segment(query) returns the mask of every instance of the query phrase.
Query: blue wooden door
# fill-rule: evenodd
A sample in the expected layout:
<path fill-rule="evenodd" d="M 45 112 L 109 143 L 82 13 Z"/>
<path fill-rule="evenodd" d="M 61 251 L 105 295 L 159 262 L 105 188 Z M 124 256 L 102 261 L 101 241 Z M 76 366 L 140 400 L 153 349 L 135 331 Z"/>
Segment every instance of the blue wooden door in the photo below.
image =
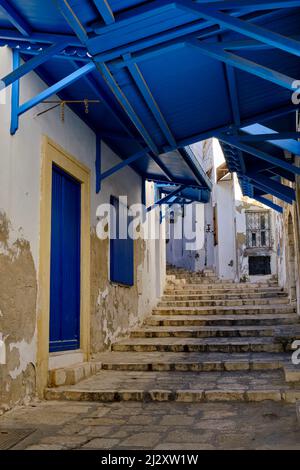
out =
<path fill-rule="evenodd" d="M 80 270 L 81 248 L 81 184 L 57 167 L 53 165 L 52 176 L 52 211 L 51 234 L 51 271 L 50 294 L 50 352 L 79 349 L 80 345 Z"/>

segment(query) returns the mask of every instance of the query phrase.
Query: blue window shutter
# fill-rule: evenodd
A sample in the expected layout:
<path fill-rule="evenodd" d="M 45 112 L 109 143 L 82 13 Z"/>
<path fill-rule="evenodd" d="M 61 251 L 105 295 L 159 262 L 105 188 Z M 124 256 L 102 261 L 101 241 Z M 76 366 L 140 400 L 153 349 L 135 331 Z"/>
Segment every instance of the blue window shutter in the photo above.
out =
<path fill-rule="evenodd" d="M 122 210 L 120 210 L 120 203 L 118 198 L 111 196 L 111 205 L 115 208 L 116 220 L 116 233 L 114 234 L 111 228 L 110 251 L 110 280 L 113 282 L 128 286 L 134 286 L 134 242 L 128 235 L 128 229 L 131 219 L 128 215 L 127 218 L 127 239 L 120 239 L 119 228 L 119 220 L 120 212 L 122 215 Z"/>

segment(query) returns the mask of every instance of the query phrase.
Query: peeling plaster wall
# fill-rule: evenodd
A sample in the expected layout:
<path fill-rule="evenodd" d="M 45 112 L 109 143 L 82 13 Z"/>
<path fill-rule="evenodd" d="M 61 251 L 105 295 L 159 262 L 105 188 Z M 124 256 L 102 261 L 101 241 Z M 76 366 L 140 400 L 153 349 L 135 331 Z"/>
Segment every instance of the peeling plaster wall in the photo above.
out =
<path fill-rule="evenodd" d="M 101 202 L 109 202 L 110 196 L 128 195 L 128 204 L 141 202 L 141 177 L 127 167 L 103 183 L 100 194 L 96 195 L 94 170 L 96 150 L 95 134 L 67 107 L 65 111 L 65 124 L 61 123 L 58 110 L 36 117 L 37 113 L 45 109 L 45 105 L 39 105 L 20 118 L 20 128 L 14 137 L 10 136 L 10 88 L 3 95 L 7 103 L 0 106 L 0 332 L 6 340 L 6 365 L 0 365 L 0 405 L 6 407 L 29 400 L 35 393 L 36 335 L 36 322 L 39 258 L 40 194 L 42 136 L 46 135 L 91 169 L 91 304 L 92 350 L 94 354 L 108 348 L 111 342 L 125 334 L 147 314 L 156 304 L 158 295 L 164 287 L 165 277 L 164 267 L 160 273 L 160 290 L 157 282 L 159 266 L 154 260 L 159 247 L 162 268 L 164 260 L 165 242 L 145 241 L 138 240 L 135 244 L 135 285 L 131 288 L 112 285 L 109 280 L 109 243 L 96 238 L 96 209 Z M 36 74 L 32 73 L 21 80 L 21 103 L 45 89 L 45 85 Z M 11 51 L 7 48 L 0 48 L 0 76 L 4 76 L 11 71 Z M 102 167 L 104 171 L 121 160 L 102 142 Z"/>

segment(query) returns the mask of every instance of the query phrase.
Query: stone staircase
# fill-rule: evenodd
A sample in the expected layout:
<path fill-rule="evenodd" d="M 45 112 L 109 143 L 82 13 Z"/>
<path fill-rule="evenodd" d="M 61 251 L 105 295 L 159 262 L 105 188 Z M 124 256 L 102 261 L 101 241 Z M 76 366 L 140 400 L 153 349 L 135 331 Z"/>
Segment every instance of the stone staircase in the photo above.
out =
<path fill-rule="evenodd" d="M 169 268 L 165 293 L 157 307 L 143 325 L 131 332 L 130 338 L 123 339 L 112 345 L 112 350 L 101 355 L 96 374 L 77 383 L 57 383 L 53 372 L 51 383 L 45 394 L 47 399 L 114 401 L 126 400 L 189 401 L 189 402 L 235 400 L 253 401 L 268 400 L 294 402 L 300 398 L 300 369 L 291 371 L 291 346 L 293 341 L 300 338 L 300 326 L 295 305 L 290 303 L 287 293 L 279 287 L 275 279 L 254 284 L 218 280 L 212 270 L 207 270 L 202 273 L 191 273 L 181 269 Z M 57 377 L 64 376 L 57 373 Z"/>

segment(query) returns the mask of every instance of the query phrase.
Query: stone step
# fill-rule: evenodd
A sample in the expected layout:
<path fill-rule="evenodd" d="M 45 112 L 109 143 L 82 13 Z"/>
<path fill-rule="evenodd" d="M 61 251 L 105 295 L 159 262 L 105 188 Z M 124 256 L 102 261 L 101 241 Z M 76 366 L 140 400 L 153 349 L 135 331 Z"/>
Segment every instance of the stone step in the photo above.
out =
<path fill-rule="evenodd" d="M 180 294 L 178 295 L 186 294 L 190 294 L 194 295 L 195 293 L 204 294 L 216 295 L 217 294 L 227 294 L 254 293 L 267 292 L 272 293 L 277 293 L 284 292 L 284 290 L 278 286 L 270 287 L 261 286 L 251 287 L 243 287 L 239 285 L 229 286 L 228 285 L 222 286 L 203 286 L 196 284 L 187 284 L 182 286 L 176 285 L 167 285 L 165 292 L 165 294 L 171 294 L 169 295 Z"/>
<path fill-rule="evenodd" d="M 160 307 L 153 310 L 152 314 L 155 315 L 198 315 L 210 315 L 214 314 L 221 315 L 244 314 L 244 315 L 253 314 L 263 314 L 267 313 L 276 315 L 280 313 L 291 314 L 296 312 L 296 306 L 291 304 L 285 305 L 276 305 L 258 305 L 252 306 L 248 305 L 244 306 L 236 306 L 238 307 L 230 306 L 229 307 L 223 306 L 201 307 Z"/>
<path fill-rule="evenodd" d="M 233 300 L 248 299 L 252 299 L 267 298 L 265 299 L 274 298 L 288 298 L 288 293 L 280 291 L 276 292 L 263 291 L 263 292 L 249 292 L 238 293 L 234 292 L 230 293 L 218 293 L 217 295 L 213 294 L 193 292 L 194 293 L 187 293 L 186 294 L 184 290 L 181 294 L 166 294 L 162 296 L 161 301 L 184 301 L 197 300 L 201 301 L 210 300 Z"/>
<path fill-rule="evenodd" d="M 234 401 L 257 402 L 267 400 L 295 403 L 300 396 L 300 389 L 285 383 L 281 371 L 264 371 L 263 375 L 260 371 L 246 372 L 228 372 L 226 376 L 221 372 L 217 372 L 206 374 L 190 373 L 187 386 L 186 381 L 186 375 L 179 372 L 166 372 L 162 373 L 148 372 L 112 372 L 102 371 L 95 376 L 82 382 L 78 385 L 53 389 L 46 389 L 45 398 L 49 400 L 69 400 L 97 402 L 130 401 L 147 401 L 207 402 Z"/>
<path fill-rule="evenodd" d="M 95 374 L 101 370 L 101 363 L 97 362 L 84 362 L 86 363 L 75 364 L 71 366 L 63 368 L 54 369 L 49 371 L 48 378 L 48 385 L 51 387 L 66 385 L 73 385 Z"/>
<path fill-rule="evenodd" d="M 279 324 L 290 325 L 299 322 L 299 317 L 295 314 L 276 314 L 276 318 L 271 314 L 237 315 L 239 314 L 231 315 L 226 315 L 171 315 L 167 316 L 157 315 L 152 315 L 146 319 L 145 324 L 152 326 L 219 326 L 240 326 L 263 325 L 268 325 Z"/>
<path fill-rule="evenodd" d="M 223 338 L 178 338 L 135 338 L 123 340 L 112 345 L 112 351 L 125 352 L 150 352 L 154 351 L 165 352 L 216 352 L 231 353 L 254 352 L 271 352 L 269 353 L 283 352 L 288 349 L 288 344 L 286 345 L 280 342 L 276 342 L 273 338 L 268 337 L 260 338 L 255 337 L 241 338 L 233 338 L 235 337 Z"/>
<path fill-rule="evenodd" d="M 220 337 L 271 337 L 275 335 L 278 328 L 284 328 L 284 325 L 278 325 L 262 326 L 256 325 L 252 326 L 190 326 L 172 327 L 168 326 L 156 327 L 145 327 L 131 331 L 130 338 L 166 338 L 170 337 L 175 338 L 197 338 Z"/>
<path fill-rule="evenodd" d="M 168 285 L 169 281 L 170 284 L 174 283 L 188 285 L 190 284 L 208 286 L 213 286 L 216 288 L 222 286 L 229 286 L 227 287 L 239 285 L 247 288 L 251 286 L 262 287 L 277 287 L 279 282 L 275 281 L 269 282 L 264 281 L 264 282 L 251 283 L 245 284 L 247 283 L 236 283 L 235 281 L 227 280 L 214 279 L 207 277 L 208 278 L 190 277 L 186 277 L 168 276 L 166 280 Z"/>
<path fill-rule="evenodd" d="M 284 363 L 288 362 L 291 356 L 290 353 L 229 353 L 207 353 L 191 352 L 179 353 L 154 351 L 156 352 L 110 352 L 101 354 L 102 370 L 137 371 L 175 371 L 188 372 L 192 371 L 203 372 L 221 371 L 244 370 L 265 370 L 282 369 Z"/>
<path fill-rule="evenodd" d="M 286 382 L 295 382 L 300 384 L 300 363 L 299 365 L 295 365 L 293 364 L 291 358 L 290 360 L 285 362 L 284 366 L 284 370 L 285 378 Z"/>
<path fill-rule="evenodd" d="M 288 297 L 279 297 L 277 298 L 273 296 L 272 298 L 263 298 L 241 299 L 227 299 L 221 300 L 217 299 L 213 300 L 163 300 L 158 303 L 158 308 L 165 307 L 190 307 L 213 306 L 229 306 L 258 305 L 287 304 L 291 303 Z"/>

